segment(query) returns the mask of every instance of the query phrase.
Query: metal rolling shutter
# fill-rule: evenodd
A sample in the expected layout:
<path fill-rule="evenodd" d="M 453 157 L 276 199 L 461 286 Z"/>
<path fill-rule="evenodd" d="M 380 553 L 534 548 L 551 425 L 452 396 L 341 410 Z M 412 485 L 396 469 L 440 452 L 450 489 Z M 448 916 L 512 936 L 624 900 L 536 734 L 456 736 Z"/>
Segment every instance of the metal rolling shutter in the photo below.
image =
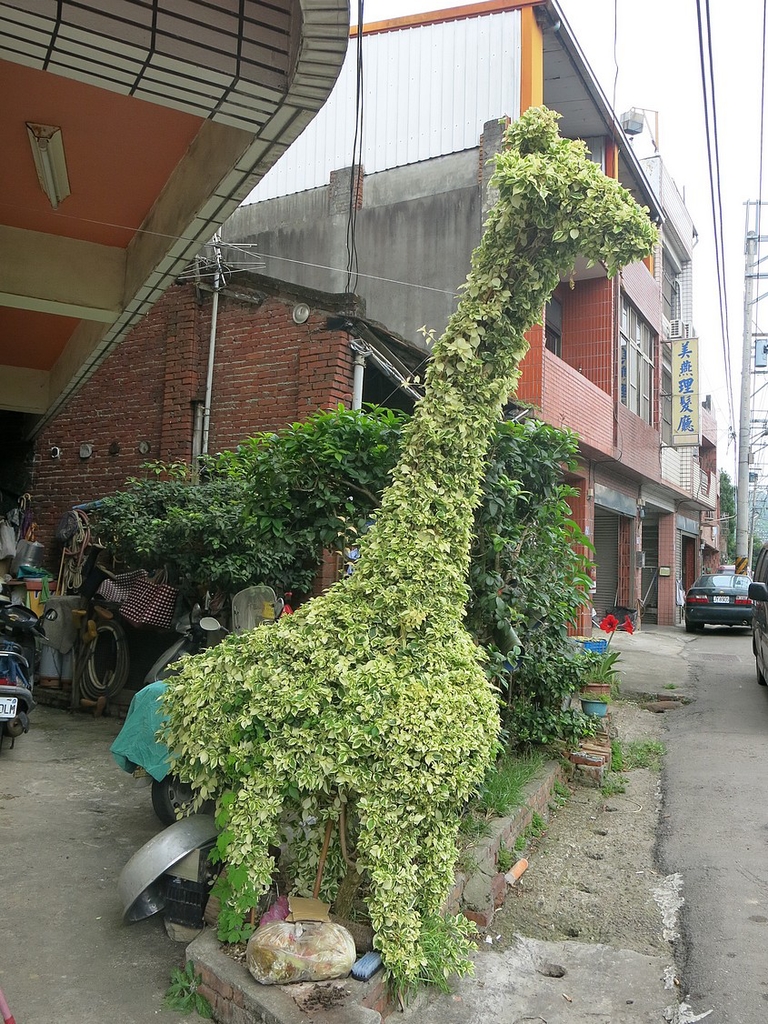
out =
<path fill-rule="evenodd" d="M 594 596 L 594 606 L 598 616 L 602 618 L 608 609 L 615 605 L 618 586 L 618 536 L 619 516 L 596 509 L 595 513 L 593 542 L 595 549 L 594 560 L 597 568 L 596 579 L 596 590 Z"/>

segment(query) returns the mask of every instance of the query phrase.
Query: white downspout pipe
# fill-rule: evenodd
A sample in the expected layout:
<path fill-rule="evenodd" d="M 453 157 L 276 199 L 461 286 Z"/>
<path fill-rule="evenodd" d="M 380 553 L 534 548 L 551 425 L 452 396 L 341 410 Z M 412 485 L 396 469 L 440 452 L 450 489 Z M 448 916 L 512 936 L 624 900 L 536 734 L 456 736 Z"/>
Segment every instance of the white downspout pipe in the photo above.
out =
<path fill-rule="evenodd" d="M 358 341 L 354 340 L 351 343 L 352 351 L 355 353 L 353 363 L 353 385 L 351 410 L 360 410 L 362 407 L 363 389 L 366 360 L 369 353 Z"/>

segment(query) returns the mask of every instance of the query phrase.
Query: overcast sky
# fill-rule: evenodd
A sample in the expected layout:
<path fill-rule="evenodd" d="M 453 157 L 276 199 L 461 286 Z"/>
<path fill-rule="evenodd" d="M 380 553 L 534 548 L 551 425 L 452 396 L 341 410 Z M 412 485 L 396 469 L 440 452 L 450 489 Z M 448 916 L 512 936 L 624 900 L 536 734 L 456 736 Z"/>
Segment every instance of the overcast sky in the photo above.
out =
<path fill-rule="evenodd" d="M 701 340 L 702 394 L 711 394 L 719 424 L 719 464 L 735 479 L 735 445 L 727 441 L 730 422 L 738 433 L 743 338 L 745 201 L 759 199 L 760 125 L 763 3 L 759 0 L 710 0 L 720 173 L 734 417 L 731 422 L 725 379 L 723 334 L 720 325 L 712 211 L 699 48 L 696 0 L 560 0 L 560 6 L 606 95 L 618 114 L 633 106 L 658 113 L 658 144 L 663 161 L 682 192 L 698 232 L 699 243 L 694 253 L 694 325 Z M 366 23 L 454 6 L 437 0 L 365 0 Z M 768 312 L 763 304 L 760 328 L 768 330 Z M 768 411 L 768 399 L 760 399 L 755 406 Z M 650 113 L 647 120 L 656 128 L 656 113 Z M 768 289 L 764 281 L 755 294 Z M 706 0 L 699 4 L 705 12 Z"/>

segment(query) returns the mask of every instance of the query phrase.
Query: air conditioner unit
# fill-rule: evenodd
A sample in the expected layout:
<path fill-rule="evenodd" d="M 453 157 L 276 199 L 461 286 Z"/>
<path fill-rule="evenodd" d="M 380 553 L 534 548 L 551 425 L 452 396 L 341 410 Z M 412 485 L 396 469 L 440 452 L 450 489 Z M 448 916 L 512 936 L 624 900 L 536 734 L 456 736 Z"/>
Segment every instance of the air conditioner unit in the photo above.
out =
<path fill-rule="evenodd" d="M 670 340 L 680 340 L 693 337 L 693 330 L 691 324 L 678 319 L 669 322 L 669 336 Z"/>

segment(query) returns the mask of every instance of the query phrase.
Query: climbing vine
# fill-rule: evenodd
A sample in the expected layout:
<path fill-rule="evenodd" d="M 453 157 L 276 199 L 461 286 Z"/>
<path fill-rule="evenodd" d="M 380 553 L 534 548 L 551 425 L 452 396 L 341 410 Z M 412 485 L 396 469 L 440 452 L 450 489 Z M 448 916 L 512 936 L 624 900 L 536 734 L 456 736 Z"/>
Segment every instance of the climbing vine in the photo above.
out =
<path fill-rule="evenodd" d="M 269 885 L 274 867 L 268 848 L 279 842 L 286 820 L 296 849 L 315 850 L 326 821 L 355 820 L 354 854 L 368 881 L 367 906 L 387 972 L 397 988 L 412 986 L 422 974 L 426 928 L 432 933 L 452 881 L 459 814 L 496 754 L 499 723 L 496 696 L 486 678 L 479 649 L 463 624 L 473 520 L 490 434 L 517 379 L 517 366 L 527 347 L 524 337 L 560 278 L 571 269 L 577 255 L 604 262 L 609 274 L 649 253 L 656 235 L 647 217 L 617 183 L 604 177 L 581 144 L 559 139 L 556 114 L 540 108 L 528 111 L 508 129 L 492 183 L 499 193 L 457 308 L 436 348 L 427 374 L 426 393 L 403 432 L 400 458 L 354 575 L 270 628 L 228 638 L 223 644 L 188 662 L 167 690 L 168 742 L 176 757 L 175 769 L 206 797 L 218 797 L 219 855 L 228 863 L 229 909 L 244 914 Z M 444 919 L 445 956 L 459 970 L 469 970 L 467 929 Z M 330 869 L 324 877 L 324 893 L 331 898 L 339 874 Z M 296 885 L 306 892 L 313 880 L 300 874 Z"/>

